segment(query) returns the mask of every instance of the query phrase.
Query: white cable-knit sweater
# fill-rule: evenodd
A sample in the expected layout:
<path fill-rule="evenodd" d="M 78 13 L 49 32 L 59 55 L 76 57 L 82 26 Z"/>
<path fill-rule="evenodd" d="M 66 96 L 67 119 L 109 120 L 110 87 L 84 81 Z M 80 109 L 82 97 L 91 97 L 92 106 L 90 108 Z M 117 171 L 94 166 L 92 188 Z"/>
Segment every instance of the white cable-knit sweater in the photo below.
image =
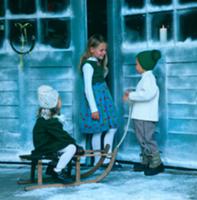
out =
<path fill-rule="evenodd" d="M 159 89 L 156 83 L 156 80 L 152 72 L 153 71 L 147 71 L 142 74 L 142 77 L 136 87 L 136 91 L 132 92 L 129 93 L 129 100 L 132 101 L 133 105 L 132 114 L 131 118 L 134 119 L 149 121 L 158 121 L 159 115 L 158 117 Z"/>

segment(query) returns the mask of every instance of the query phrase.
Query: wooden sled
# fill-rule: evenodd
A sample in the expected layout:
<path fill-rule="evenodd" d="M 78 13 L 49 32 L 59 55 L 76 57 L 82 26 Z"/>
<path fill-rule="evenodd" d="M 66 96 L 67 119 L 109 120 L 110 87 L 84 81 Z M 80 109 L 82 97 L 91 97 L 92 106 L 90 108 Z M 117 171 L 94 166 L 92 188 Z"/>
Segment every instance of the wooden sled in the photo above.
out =
<path fill-rule="evenodd" d="M 52 160 L 55 158 L 53 157 L 48 157 L 44 156 L 39 158 L 31 157 L 31 155 L 22 155 L 19 157 L 23 160 L 26 160 L 31 161 L 31 168 L 30 179 L 28 180 L 20 180 L 19 179 L 18 184 L 32 184 L 30 185 L 25 187 L 24 190 L 27 191 L 37 189 L 45 188 L 60 187 L 77 186 L 83 184 L 91 183 L 95 183 L 99 182 L 107 176 L 110 172 L 115 162 L 116 157 L 118 149 L 116 147 L 112 153 L 108 153 L 109 149 L 109 145 L 106 145 L 104 149 L 105 150 L 98 151 L 100 150 L 93 151 L 95 150 L 85 150 L 85 153 L 82 155 L 75 155 L 74 159 L 75 161 L 75 175 L 74 180 L 73 182 L 65 183 L 47 183 L 43 183 L 43 160 Z M 83 173 L 81 169 L 81 164 L 80 162 L 82 157 L 94 157 L 96 156 L 100 156 L 100 159 L 97 164 L 88 170 Z M 106 157 L 110 157 L 110 162 L 100 175 L 98 175 L 93 179 L 84 179 L 92 175 L 102 166 L 104 161 Z M 37 182 L 35 185 L 35 177 L 36 165 L 37 167 Z"/>

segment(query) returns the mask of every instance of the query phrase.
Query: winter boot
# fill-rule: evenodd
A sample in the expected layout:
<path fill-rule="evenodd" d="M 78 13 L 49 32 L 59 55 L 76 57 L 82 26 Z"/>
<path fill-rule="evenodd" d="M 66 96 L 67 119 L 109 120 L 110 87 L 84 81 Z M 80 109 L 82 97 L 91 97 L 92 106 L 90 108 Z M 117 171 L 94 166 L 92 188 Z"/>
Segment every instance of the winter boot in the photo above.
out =
<path fill-rule="evenodd" d="M 46 175 L 55 176 L 56 175 L 53 169 L 55 168 L 56 164 L 56 162 L 52 161 L 50 163 L 49 162 L 45 172 Z"/>
<path fill-rule="evenodd" d="M 55 176 L 54 174 L 53 178 L 56 179 L 62 183 L 68 183 L 73 181 L 73 179 L 70 175 L 70 177 L 66 176 L 65 171 L 63 170 L 59 172 L 56 172 L 54 171 Z"/>
<path fill-rule="evenodd" d="M 133 170 L 136 172 L 140 172 L 145 170 L 148 166 L 150 158 L 146 155 L 145 154 L 141 154 L 140 156 L 142 161 L 141 163 L 134 163 Z"/>
<path fill-rule="evenodd" d="M 155 153 L 152 157 L 150 161 L 149 167 L 145 169 L 144 173 L 146 176 L 150 176 L 158 174 L 164 172 L 164 166 L 161 160 L 159 152 L 157 153 Z"/>

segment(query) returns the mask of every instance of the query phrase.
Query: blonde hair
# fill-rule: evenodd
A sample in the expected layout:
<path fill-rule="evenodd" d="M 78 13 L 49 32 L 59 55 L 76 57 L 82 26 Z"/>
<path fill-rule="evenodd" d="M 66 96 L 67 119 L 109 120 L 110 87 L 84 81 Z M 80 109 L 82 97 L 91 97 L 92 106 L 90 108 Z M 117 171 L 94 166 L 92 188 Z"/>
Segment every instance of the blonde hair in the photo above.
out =
<path fill-rule="evenodd" d="M 106 43 L 106 42 L 103 36 L 98 34 L 95 34 L 91 36 L 88 41 L 86 50 L 85 52 L 81 57 L 79 66 L 80 68 L 81 69 L 83 62 L 88 59 L 88 58 L 92 56 L 91 52 L 90 51 L 91 48 L 95 48 L 99 46 L 102 43 Z M 104 59 L 100 61 L 101 65 L 104 67 L 108 66 L 107 65 L 107 60 L 108 62 L 107 55 L 105 55 Z"/>

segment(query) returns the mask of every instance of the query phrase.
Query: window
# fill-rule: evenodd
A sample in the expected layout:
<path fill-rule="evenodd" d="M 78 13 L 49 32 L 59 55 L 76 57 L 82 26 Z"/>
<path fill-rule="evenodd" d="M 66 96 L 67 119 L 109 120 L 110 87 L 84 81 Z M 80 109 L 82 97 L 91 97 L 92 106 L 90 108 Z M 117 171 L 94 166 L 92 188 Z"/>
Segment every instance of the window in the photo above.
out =
<path fill-rule="evenodd" d="M 125 41 L 133 43 L 146 42 L 151 45 L 155 42 L 156 43 L 162 41 L 164 46 L 167 43 L 175 44 L 177 42 L 185 42 L 193 41 L 197 40 L 197 28 L 196 24 L 197 14 L 197 4 L 196 0 L 151 0 L 147 1 L 135 0 L 123 0 L 124 2 L 122 10 L 123 16 L 123 30 L 124 28 L 123 36 Z M 161 29 L 163 27 L 166 29 Z"/>
<path fill-rule="evenodd" d="M 61 19 L 43 19 L 42 22 L 42 36 L 41 43 L 46 44 L 48 44 L 55 48 L 68 48 L 70 44 L 69 24 L 69 21 L 63 18 Z"/>
<path fill-rule="evenodd" d="M 179 0 L 179 2 L 183 4 L 190 3 L 196 3 L 196 0 Z"/>
<path fill-rule="evenodd" d="M 0 17 L 5 15 L 4 2 L 3 0 L 0 0 L 0 6 L 1 4 L 0 9 Z"/>
<path fill-rule="evenodd" d="M 10 26 L 10 30 L 9 39 L 13 49 L 16 51 L 21 52 L 28 52 L 31 48 L 33 40 L 33 36 L 34 38 L 36 34 L 36 21 L 34 20 L 11 20 L 9 26 Z"/>
<path fill-rule="evenodd" d="M 43 47 L 39 44 L 45 45 L 49 45 L 53 48 L 57 49 L 58 48 L 65 49 L 70 47 L 70 42 L 71 38 L 70 33 L 70 26 L 71 18 L 69 9 L 71 0 L 0 0 L 0 47 L 2 52 L 3 45 L 5 40 L 11 41 L 11 47 L 20 51 L 21 47 L 23 46 L 25 52 L 33 44 L 37 43 L 36 46 L 38 49 Z"/>
<path fill-rule="evenodd" d="M 31 14 L 35 13 L 36 10 L 35 5 L 35 0 L 9 0 L 8 3 L 9 8 L 12 14 Z"/>
<path fill-rule="evenodd" d="M 41 0 L 41 8 L 43 12 L 47 12 L 58 13 L 63 11 L 67 9 L 69 5 L 69 0 Z"/>
<path fill-rule="evenodd" d="M 125 39 L 130 42 L 141 42 L 146 40 L 145 35 L 145 28 L 144 28 L 146 24 L 145 23 L 145 15 L 133 15 L 131 16 L 126 16 L 125 19 Z"/>
<path fill-rule="evenodd" d="M 125 0 L 125 4 L 130 8 L 143 8 L 144 6 L 144 0 L 131 0 L 133 1 L 129 0 Z"/>
<path fill-rule="evenodd" d="M 163 27 L 167 28 L 167 39 L 168 41 L 172 39 L 172 32 L 173 34 L 172 25 L 173 19 L 172 12 L 162 12 L 160 13 L 153 13 L 152 16 L 151 22 L 152 20 L 151 27 L 152 25 L 151 29 L 152 33 L 151 35 L 151 39 L 154 41 L 158 41 L 160 40 L 159 31 L 161 27 Z"/>
<path fill-rule="evenodd" d="M 180 34 L 179 36 L 179 40 L 181 41 L 185 41 L 186 39 L 193 40 L 197 40 L 197 27 L 196 23 L 197 15 L 197 9 L 195 10 L 189 9 L 191 10 L 187 10 L 179 11 L 179 29 Z"/>
<path fill-rule="evenodd" d="M 172 0 L 151 0 L 151 4 L 154 5 L 161 6 L 166 5 L 170 5 L 172 2 Z"/>

